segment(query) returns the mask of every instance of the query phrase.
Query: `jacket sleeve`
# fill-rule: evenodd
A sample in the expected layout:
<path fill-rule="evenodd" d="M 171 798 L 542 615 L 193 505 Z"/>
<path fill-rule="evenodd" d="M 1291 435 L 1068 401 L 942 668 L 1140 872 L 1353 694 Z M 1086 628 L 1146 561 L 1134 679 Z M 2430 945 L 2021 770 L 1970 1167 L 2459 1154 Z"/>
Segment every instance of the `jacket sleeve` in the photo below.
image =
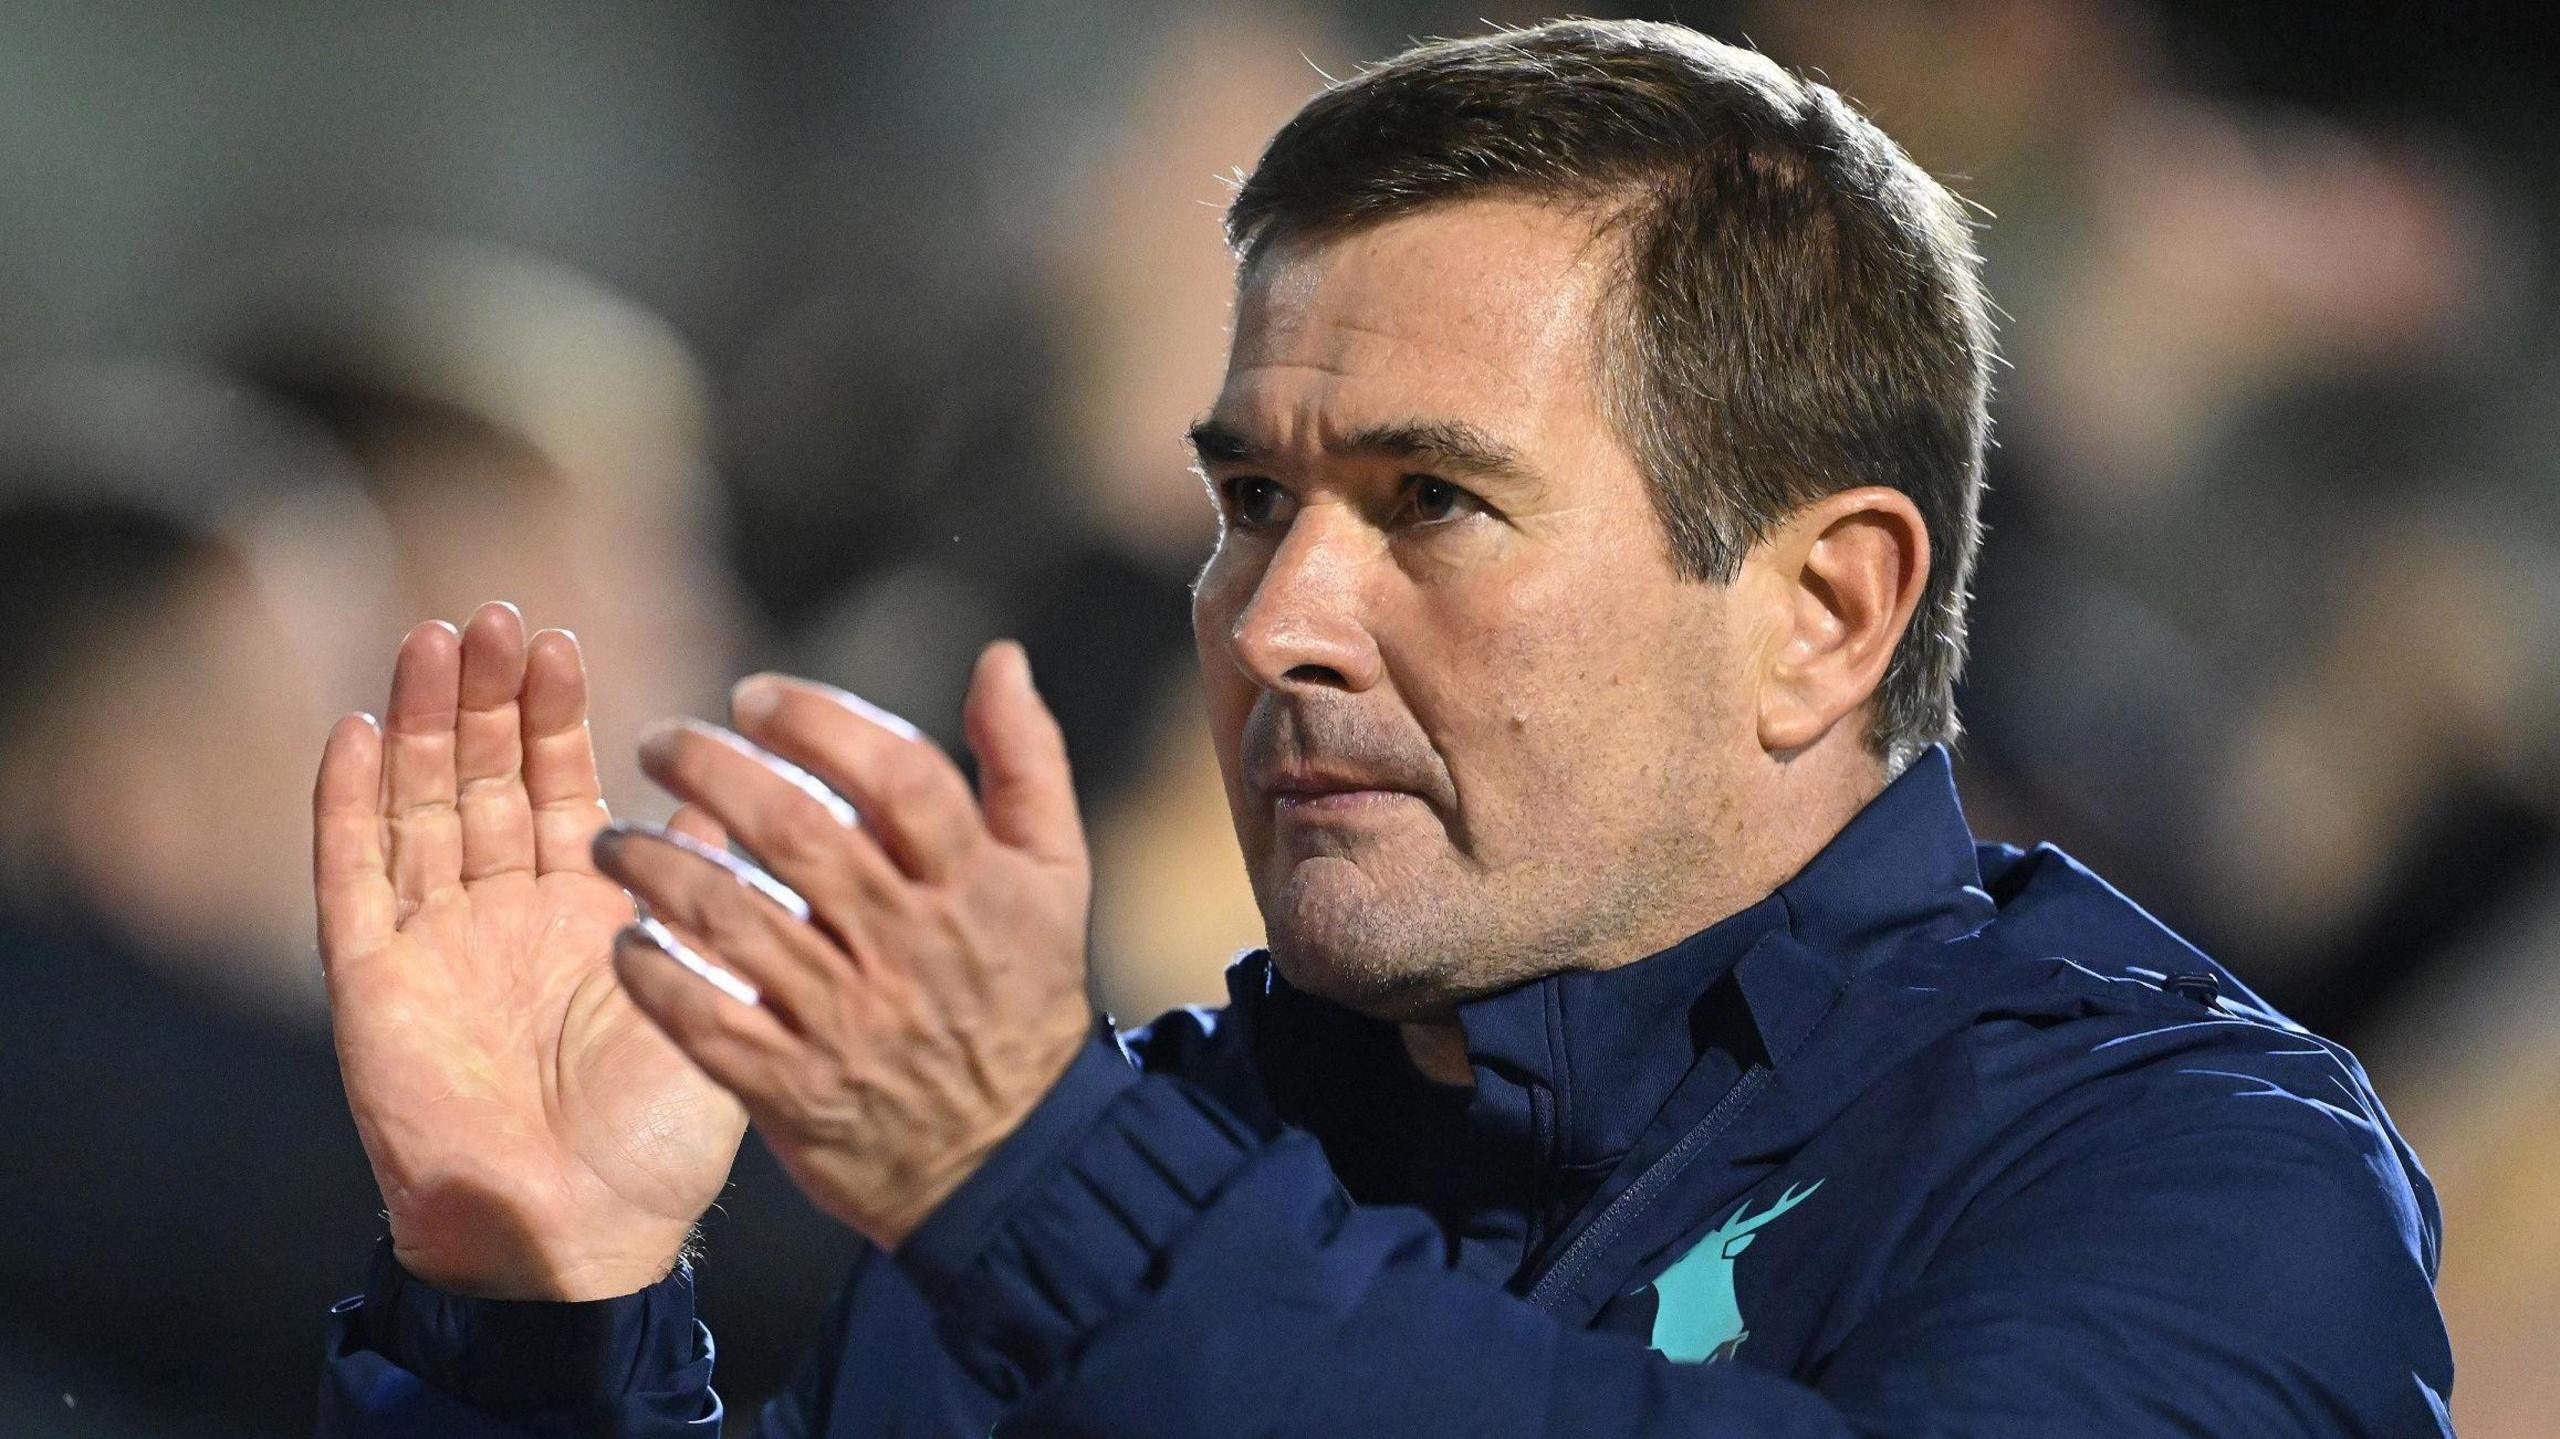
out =
<path fill-rule="evenodd" d="M 368 1294 L 335 1310 L 321 1406 L 323 1436 L 450 1436 L 454 1439 L 524 1439 L 528 1436 L 627 1436 L 631 1439 L 719 1435 L 723 1407 L 710 1386 L 712 1349 L 708 1332 L 693 1318 L 691 1277 L 683 1272 L 640 1294 L 591 1303 L 509 1304 L 447 1296 L 400 1272 L 384 1245 Z M 995 1401 L 940 1354 L 924 1303 L 878 1249 L 863 1248 L 786 1388 L 761 1410 L 754 1432 L 761 1439 L 930 1439 L 985 1434 L 995 1415 Z"/>
<path fill-rule="evenodd" d="M 897 1256 L 933 1306 L 947 1349 L 1013 1409 L 1001 1433 L 1152 1439 L 1209 1435 L 1704 1439 L 1708 1436 L 2167 1435 L 2333 1436 L 2446 1434 L 2441 1395 L 2450 1380 L 2423 1262 L 2364 1136 L 2300 1105 L 2244 1120 L 2104 1128 L 2078 1158 L 1992 1200 L 1943 1240 L 1909 1283 L 1816 1357 L 1804 1382 L 1737 1363 L 1676 1364 L 1624 1336 L 1569 1328 L 1518 1297 L 1448 1270 L 1441 1238 L 1418 1212 L 1352 1205 L 1308 1137 L 1258 1135 L 1187 1080 L 1159 1074 L 1125 1086 L 1087 1130 L 1040 1171 L 984 1171 Z"/>
<path fill-rule="evenodd" d="M 405 1273 L 385 1238 L 376 1251 L 365 1293 L 332 1310 L 317 1429 L 323 1439 L 565 1439 L 610 1435 L 617 1439 L 718 1439 L 723 1410 L 710 1384 L 714 1353 L 709 1333 L 695 1317 L 693 1275 L 685 1264 L 655 1286 L 633 1295 L 581 1304 L 483 1300 L 445 1294 Z"/>
<path fill-rule="evenodd" d="M 318 1431 L 326 1439 L 587 1439 L 718 1439 L 724 1410 L 711 1385 L 714 1351 L 710 1333 L 695 1317 L 693 1274 L 687 1265 L 640 1294 L 586 1303 L 482 1301 L 443 1293 L 401 1270 L 386 1238 L 377 1248 L 365 1293 L 332 1311 Z M 906 1439 L 986 1433 L 998 1401 L 951 1365 L 934 1341 L 934 1318 L 896 1268 L 866 1246 L 791 1384 L 759 1416 L 760 1439 Z M 1116 1041 L 1097 1037 L 972 1183 L 978 1203 L 1027 1188 L 1137 1077 Z M 942 1212 L 946 1228 L 980 1222 L 957 1195 Z"/>

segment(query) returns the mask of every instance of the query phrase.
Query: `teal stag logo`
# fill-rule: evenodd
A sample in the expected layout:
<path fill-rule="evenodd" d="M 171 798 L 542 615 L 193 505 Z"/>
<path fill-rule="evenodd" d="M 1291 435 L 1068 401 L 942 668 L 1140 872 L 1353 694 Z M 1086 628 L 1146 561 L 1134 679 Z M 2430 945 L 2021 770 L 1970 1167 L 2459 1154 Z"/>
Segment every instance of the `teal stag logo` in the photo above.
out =
<path fill-rule="evenodd" d="M 1659 1300 L 1650 1345 L 1674 1362 L 1699 1363 L 1729 1358 L 1749 1334 L 1739 1308 L 1735 1285 L 1735 1262 L 1761 1228 L 1793 1209 L 1821 1187 L 1822 1180 L 1800 1189 L 1790 1186 L 1773 1205 L 1756 1215 L 1750 1212 L 1747 1202 L 1653 1282 Z"/>

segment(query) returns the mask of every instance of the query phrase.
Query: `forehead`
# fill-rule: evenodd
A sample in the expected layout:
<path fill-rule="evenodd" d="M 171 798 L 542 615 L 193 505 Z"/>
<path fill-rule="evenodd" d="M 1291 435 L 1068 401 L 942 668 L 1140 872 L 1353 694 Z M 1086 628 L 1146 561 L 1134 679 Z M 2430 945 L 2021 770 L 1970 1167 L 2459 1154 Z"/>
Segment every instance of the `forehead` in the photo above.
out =
<path fill-rule="evenodd" d="M 1594 309 L 1604 293 L 1613 252 L 1586 216 L 1558 207 L 1514 200 L 1477 200 L 1434 207 L 1338 235 L 1284 243 L 1265 253 L 1242 279 L 1227 380 L 1215 412 L 1219 421 L 1249 430 L 1277 448 L 1321 441 L 1330 434 L 1421 417 L 1455 417 L 1528 443 L 1549 426 L 1586 422 L 1596 409 Z"/>

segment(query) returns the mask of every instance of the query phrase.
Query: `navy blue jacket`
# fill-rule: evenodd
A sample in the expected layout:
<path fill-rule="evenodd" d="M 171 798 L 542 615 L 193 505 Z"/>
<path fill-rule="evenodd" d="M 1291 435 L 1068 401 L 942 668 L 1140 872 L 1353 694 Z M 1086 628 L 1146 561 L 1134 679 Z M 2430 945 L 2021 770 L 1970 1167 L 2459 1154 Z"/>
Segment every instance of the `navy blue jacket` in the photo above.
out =
<path fill-rule="evenodd" d="M 2061 852 L 1974 845 L 1941 752 L 1932 751 L 1769 898 L 1634 966 L 1548 977 L 1461 1010 L 1474 1088 L 1430 1084 L 1406 1063 L 1393 1030 L 1290 989 L 1257 954 L 1230 970 L 1231 1003 L 1090 1048 L 1016 1136 L 894 1255 L 864 1254 L 794 1385 L 761 1416 L 767 1436 L 1487 1436 L 2392 1436 L 2445 1434 L 2452 1359 L 2432 1291 L 2440 1223 L 2431 1187 L 2349 1054 L 2276 1016 L 2212 963 Z M 694 1321 L 689 1271 L 635 1296 L 584 1305 L 454 1299 L 402 1274 L 384 1250 L 366 1294 L 336 1310 L 322 1402 L 324 1435 L 716 1434 L 710 1336 Z"/>

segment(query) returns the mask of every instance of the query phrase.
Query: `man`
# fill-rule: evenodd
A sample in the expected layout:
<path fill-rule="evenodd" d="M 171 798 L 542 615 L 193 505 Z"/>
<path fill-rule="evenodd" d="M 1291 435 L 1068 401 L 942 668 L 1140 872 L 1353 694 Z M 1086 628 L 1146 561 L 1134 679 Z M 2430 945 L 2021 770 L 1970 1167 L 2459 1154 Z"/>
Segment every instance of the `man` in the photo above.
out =
<path fill-rule="evenodd" d="M 717 1427 L 682 1248 L 750 1114 L 811 1198 L 872 1241 L 796 1384 L 762 1419 L 773 1435 L 2413 1434 L 2443 1432 L 2451 1360 L 2429 1289 L 2437 1240 L 2431 1191 L 2349 1057 L 2266 1011 L 2214 966 L 2061 854 L 1972 844 L 1945 759 L 1984 431 L 1988 329 L 1956 203 L 1832 93 L 1673 26 L 1573 22 L 1418 49 L 1316 98 L 1274 141 L 1229 214 L 1243 269 L 1227 383 L 1194 437 L 1224 528 L 1195 592 L 1195 632 L 1229 797 L 1272 943 L 1230 970 L 1231 1005 L 1116 1042 L 1081 1000 L 1086 865 L 1062 749 L 1018 648 L 987 651 L 966 709 L 979 788 L 900 722 L 820 685 L 760 675 L 735 691 L 732 730 L 670 725 L 643 745 L 650 775 L 689 804 L 667 832 L 605 825 L 574 642 L 495 607 L 403 642 L 386 726 L 343 720 L 318 781 L 318 887 L 346 1078 L 392 1222 L 367 1293 L 338 1314 L 323 1424 L 335 1433 L 681 1433 Z"/>
<path fill-rule="evenodd" d="M 0 679 L 0 959 L 0 1092 L 12 1096 L 0 1193 L 0 1430 L 3 1434 L 283 1433 L 309 1424 L 311 1316 L 357 1281 L 374 1188 L 342 1101 L 317 975 L 294 958 L 309 923 L 297 854 L 307 817 L 292 776 L 308 764 L 305 734 L 327 721 L 334 642 L 381 630 L 371 567 L 377 523 L 322 446 L 217 371 L 126 361 L 17 372 L 0 391 L 0 628 L 11 653 Z M 291 602 L 316 592 L 332 596 L 328 611 Z"/>

